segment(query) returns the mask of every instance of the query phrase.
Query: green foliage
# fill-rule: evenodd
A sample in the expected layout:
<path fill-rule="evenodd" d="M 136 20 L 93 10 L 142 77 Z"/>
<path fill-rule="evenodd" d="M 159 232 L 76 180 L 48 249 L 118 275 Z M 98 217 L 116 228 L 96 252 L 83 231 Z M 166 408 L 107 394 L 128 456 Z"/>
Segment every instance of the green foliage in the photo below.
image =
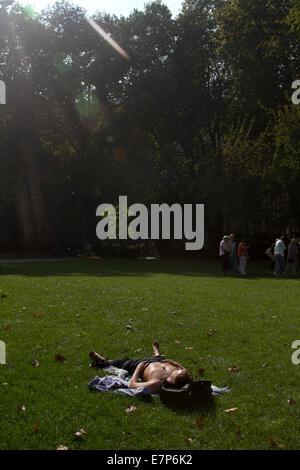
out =
<path fill-rule="evenodd" d="M 142 11 L 134 10 L 128 18 L 99 13 L 94 19 L 126 52 L 131 59 L 126 60 L 86 22 L 84 10 L 62 0 L 36 18 L 16 4 L 10 9 L 0 8 L 1 77 L 7 84 L 8 104 L 0 108 L 0 154 L 3 170 L 0 176 L 0 216 L 2 223 L 9 212 L 11 222 L 7 233 L 17 232 L 20 247 L 56 247 L 65 244 L 79 247 L 93 242 L 95 235 L 95 209 L 102 202 L 115 202 L 120 194 L 126 194 L 131 202 L 200 202 L 205 204 L 208 239 L 214 243 L 226 226 L 231 230 L 233 212 L 241 232 L 249 230 L 248 219 L 259 232 L 267 209 L 275 224 L 285 230 L 294 207 L 291 203 L 298 183 L 298 111 L 290 99 L 291 84 L 297 78 L 300 62 L 298 17 L 299 5 L 296 0 L 262 2 L 258 0 L 186 0 L 176 19 L 161 1 L 149 2 Z M 275 197 L 285 201 L 280 210 L 273 210 L 268 203 Z"/>

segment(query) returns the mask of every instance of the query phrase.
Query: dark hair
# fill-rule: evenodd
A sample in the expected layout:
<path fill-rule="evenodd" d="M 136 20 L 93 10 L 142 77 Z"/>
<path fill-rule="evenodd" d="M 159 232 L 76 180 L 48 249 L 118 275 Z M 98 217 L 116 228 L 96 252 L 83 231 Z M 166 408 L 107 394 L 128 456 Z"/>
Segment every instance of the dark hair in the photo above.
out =
<path fill-rule="evenodd" d="M 185 385 L 185 384 L 192 383 L 194 380 L 193 375 L 187 369 L 183 369 L 176 376 L 174 380 L 174 385 L 178 386 L 176 387 L 181 387 Z"/>

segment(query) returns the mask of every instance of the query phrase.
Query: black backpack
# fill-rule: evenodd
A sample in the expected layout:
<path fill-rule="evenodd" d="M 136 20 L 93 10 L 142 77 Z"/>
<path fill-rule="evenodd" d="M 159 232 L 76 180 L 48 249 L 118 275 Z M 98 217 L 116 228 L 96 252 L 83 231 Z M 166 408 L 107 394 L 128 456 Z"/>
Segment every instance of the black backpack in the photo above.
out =
<path fill-rule="evenodd" d="M 186 384 L 180 388 L 178 388 L 167 381 L 164 381 L 161 387 L 159 395 L 162 403 L 168 406 L 182 407 L 186 406 L 190 406 L 203 405 L 211 400 L 212 396 L 211 382 L 206 380 L 197 380 L 191 383 Z"/>

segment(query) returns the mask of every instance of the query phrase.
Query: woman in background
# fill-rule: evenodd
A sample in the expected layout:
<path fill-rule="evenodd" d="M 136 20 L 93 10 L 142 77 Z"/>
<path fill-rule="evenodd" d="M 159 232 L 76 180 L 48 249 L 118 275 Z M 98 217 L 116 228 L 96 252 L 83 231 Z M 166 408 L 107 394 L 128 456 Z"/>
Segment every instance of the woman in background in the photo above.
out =
<path fill-rule="evenodd" d="M 292 275 L 296 275 L 297 264 L 298 260 L 298 256 L 299 252 L 295 237 L 294 239 L 292 237 L 291 241 L 288 246 L 287 263 L 285 271 L 284 275 L 285 274 L 287 274 L 291 267 L 291 273 Z"/>
<path fill-rule="evenodd" d="M 238 255 L 240 263 L 240 273 L 242 276 L 246 276 L 246 270 L 247 262 L 248 256 L 249 258 L 248 251 L 249 245 L 246 244 L 245 240 L 242 240 L 238 247 Z"/>

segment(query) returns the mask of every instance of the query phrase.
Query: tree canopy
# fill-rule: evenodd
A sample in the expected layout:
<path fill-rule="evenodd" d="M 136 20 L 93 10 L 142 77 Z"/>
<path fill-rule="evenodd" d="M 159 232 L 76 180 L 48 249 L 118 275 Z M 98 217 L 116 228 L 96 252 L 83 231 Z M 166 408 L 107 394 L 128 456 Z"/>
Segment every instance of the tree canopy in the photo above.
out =
<path fill-rule="evenodd" d="M 97 13 L 90 22 L 84 9 L 62 0 L 38 15 L 14 2 L 4 2 L 0 8 L 0 78 L 7 86 L 7 104 L 0 106 L 0 228 L 0 249 L 10 248 L 59 250 L 101 244 L 96 239 L 96 207 L 103 202 L 117 203 L 119 195 L 126 194 L 131 203 L 205 203 L 206 240 L 213 245 L 225 231 L 264 235 L 282 231 L 300 233 L 300 154 L 298 141 L 300 133 L 300 110 L 291 102 L 292 84 L 299 76 L 300 0 L 186 0 L 179 15 L 173 19 L 168 7 L 158 0 L 146 4 L 143 11 L 135 10 L 127 17 Z M 98 34 L 96 25 L 106 32 L 105 36 Z"/>

